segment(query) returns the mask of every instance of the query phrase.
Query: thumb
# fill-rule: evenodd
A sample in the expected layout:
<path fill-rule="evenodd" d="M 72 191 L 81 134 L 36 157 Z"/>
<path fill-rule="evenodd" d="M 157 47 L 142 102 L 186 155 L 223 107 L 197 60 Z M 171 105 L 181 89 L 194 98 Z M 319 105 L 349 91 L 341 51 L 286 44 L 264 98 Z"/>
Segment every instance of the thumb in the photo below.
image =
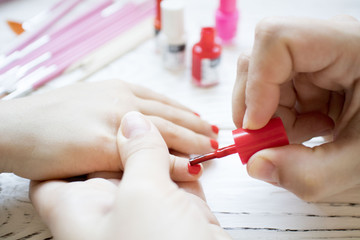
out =
<path fill-rule="evenodd" d="M 123 181 L 145 181 L 149 182 L 158 181 L 169 181 L 169 154 L 168 149 L 164 141 L 156 127 L 140 113 L 136 112 L 128 112 L 122 119 L 121 125 L 118 132 L 117 139 L 119 152 L 124 169 Z"/>
<path fill-rule="evenodd" d="M 348 144 L 339 144 L 334 142 L 311 148 L 300 145 L 292 145 L 260 151 L 251 158 L 247 166 L 249 175 L 253 177 L 287 189 L 306 201 L 316 201 L 352 187 L 360 181 L 357 172 L 360 166 L 359 162 L 356 158 L 356 148 L 352 147 Z"/>

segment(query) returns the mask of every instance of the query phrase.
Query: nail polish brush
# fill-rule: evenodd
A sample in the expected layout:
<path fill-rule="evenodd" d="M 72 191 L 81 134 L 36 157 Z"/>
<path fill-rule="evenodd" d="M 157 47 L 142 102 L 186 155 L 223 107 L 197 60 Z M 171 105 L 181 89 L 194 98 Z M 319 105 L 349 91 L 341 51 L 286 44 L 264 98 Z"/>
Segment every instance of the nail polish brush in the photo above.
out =
<path fill-rule="evenodd" d="M 288 138 L 285 129 L 281 120 L 279 117 L 270 120 L 268 124 L 262 128 L 257 130 L 249 130 L 240 128 L 235 130 L 232 132 L 235 144 L 218 149 L 215 151 L 207 154 L 194 157 L 189 160 L 191 166 L 216 158 L 221 158 L 235 153 L 239 153 L 238 154 L 243 164 L 245 165 L 253 154 L 263 149 L 277 147 L 287 145 L 289 144 Z"/>

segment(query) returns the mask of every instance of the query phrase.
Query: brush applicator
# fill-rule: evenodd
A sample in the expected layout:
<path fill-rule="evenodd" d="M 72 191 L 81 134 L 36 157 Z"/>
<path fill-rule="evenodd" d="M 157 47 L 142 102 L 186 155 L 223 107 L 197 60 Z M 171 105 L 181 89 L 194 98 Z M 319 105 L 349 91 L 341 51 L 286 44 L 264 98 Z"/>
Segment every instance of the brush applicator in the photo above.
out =
<path fill-rule="evenodd" d="M 216 158 L 221 158 L 227 156 L 231 154 L 238 153 L 239 156 L 243 164 L 245 165 L 253 154 L 263 149 L 277 147 L 287 145 L 289 144 L 288 138 L 284 127 L 282 122 L 280 118 L 272 118 L 266 126 L 260 129 L 256 130 L 249 130 L 240 128 L 235 130 L 232 132 L 235 144 L 219 149 L 211 153 L 194 157 L 189 160 L 191 166 Z"/>

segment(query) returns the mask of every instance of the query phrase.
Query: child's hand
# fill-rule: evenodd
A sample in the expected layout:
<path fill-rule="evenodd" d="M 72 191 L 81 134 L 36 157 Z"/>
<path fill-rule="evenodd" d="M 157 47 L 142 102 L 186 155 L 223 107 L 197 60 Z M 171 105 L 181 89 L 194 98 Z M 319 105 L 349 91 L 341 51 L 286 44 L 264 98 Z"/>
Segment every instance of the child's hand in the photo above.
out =
<path fill-rule="evenodd" d="M 116 136 L 122 116 L 129 111 L 138 111 L 142 113 L 156 125 L 167 143 L 168 148 L 183 154 L 202 154 L 213 150 L 212 146 L 216 145 L 216 141 L 211 139 L 218 137 L 212 126 L 197 116 L 189 109 L 163 96 L 144 88 L 117 80 L 94 83 L 81 83 L 46 93 L 9 101 L 0 101 L 0 172 L 13 172 L 19 176 L 35 180 L 70 177 L 100 171 L 119 171 L 123 169 L 118 152 L 116 142 Z M 187 161 L 174 157 L 172 162 L 178 162 L 172 166 L 180 171 L 187 171 Z M 196 180 L 201 174 L 196 174 L 183 180 Z"/>
<path fill-rule="evenodd" d="M 352 187 L 360 182 L 360 42 L 360 23 L 351 17 L 341 16 L 328 21 L 311 19 L 274 18 L 264 20 L 257 26 L 254 47 L 250 56 L 243 55 L 239 60 L 238 71 L 238 79 L 235 85 L 233 95 L 233 118 L 237 127 L 256 129 L 263 127 L 275 113 L 283 119 L 291 142 L 300 143 L 313 137 L 334 134 L 334 141 L 312 149 L 299 145 L 292 145 L 275 149 L 264 150 L 253 156 L 248 165 L 249 175 L 283 187 L 308 200 L 316 200 Z"/>
<path fill-rule="evenodd" d="M 226 232 L 222 229 L 206 204 L 200 197 L 182 190 L 170 179 L 169 172 L 170 165 L 168 149 L 160 134 L 152 123 L 139 113 L 131 112 L 124 116 L 118 135 L 118 145 L 124 170 L 122 179 L 104 179 L 96 178 L 82 182 L 76 182 L 52 181 L 32 184 L 30 195 L 34 205 L 43 219 L 50 229 L 55 239 L 73 240 L 82 239 L 92 240 L 101 239 L 155 239 L 159 240 L 178 239 L 196 240 L 207 239 L 231 239 Z M 195 181 L 185 184 L 192 192 L 196 191 L 201 196 L 201 190 Z"/>

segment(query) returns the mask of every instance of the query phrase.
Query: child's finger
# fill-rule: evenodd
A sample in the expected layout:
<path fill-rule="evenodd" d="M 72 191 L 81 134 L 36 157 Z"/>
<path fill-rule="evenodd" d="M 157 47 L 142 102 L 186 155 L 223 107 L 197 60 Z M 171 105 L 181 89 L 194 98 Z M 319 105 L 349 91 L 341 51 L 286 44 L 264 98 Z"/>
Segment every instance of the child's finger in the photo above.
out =
<path fill-rule="evenodd" d="M 191 112 L 168 105 L 157 101 L 149 100 L 141 100 L 138 107 L 141 113 L 145 115 L 152 116 L 157 116 L 189 129 L 195 132 L 212 138 L 216 138 L 219 130 L 216 126 L 212 125 L 198 117 L 198 116 Z"/>
<path fill-rule="evenodd" d="M 46 223 L 53 216 L 49 215 L 54 212 L 50 210 L 53 209 L 56 204 L 58 200 L 58 193 L 57 189 L 58 189 L 66 185 L 67 183 L 66 181 L 62 181 L 58 180 L 59 181 L 49 181 L 45 182 L 35 181 L 31 181 L 29 193 L 30 198 L 32 202 L 32 203 L 37 210 L 39 214 L 44 220 Z"/>
<path fill-rule="evenodd" d="M 181 104 L 176 101 L 161 94 L 155 92 L 149 89 L 138 85 L 130 84 L 129 85 L 132 91 L 137 97 L 148 100 L 152 100 L 156 101 L 187 111 L 193 113 L 193 111 L 189 108 Z"/>
<path fill-rule="evenodd" d="M 169 149 L 176 150 L 178 152 L 188 154 L 202 154 L 207 153 L 214 150 L 218 148 L 218 143 L 216 140 L 190 130 L 190 129 L 177 125 L 172 122 L 159 117 L 150 116 L 151 121 L 153 122 L 160 132 L 166 143 Z"/>
<path fill-rule="evenodd" d="M 189 165 L 189 159 L 175 156 L 174 155 L 170 155 L 170 174 L 173 181 L 184 182 L 195 181 L 199 179 L 202 174 L 203 170 L 203 168 L 201 164 L 199 164 L 192 166 Z"/>
<path fill-rule="evenodd" d="M 244 114 L 245 114 L 246 107 L 245 102 L 245 96 L 246 84 L 248 76 L 248 71 L 250 56 L 246 54 L 242 54 L 238 59 L 237 68 L 237 77 L 234 85 L 232 97 L 232 112 L 234 124 L 235 124 L 237 128 L 238 128 L 242 127 Z"/>

